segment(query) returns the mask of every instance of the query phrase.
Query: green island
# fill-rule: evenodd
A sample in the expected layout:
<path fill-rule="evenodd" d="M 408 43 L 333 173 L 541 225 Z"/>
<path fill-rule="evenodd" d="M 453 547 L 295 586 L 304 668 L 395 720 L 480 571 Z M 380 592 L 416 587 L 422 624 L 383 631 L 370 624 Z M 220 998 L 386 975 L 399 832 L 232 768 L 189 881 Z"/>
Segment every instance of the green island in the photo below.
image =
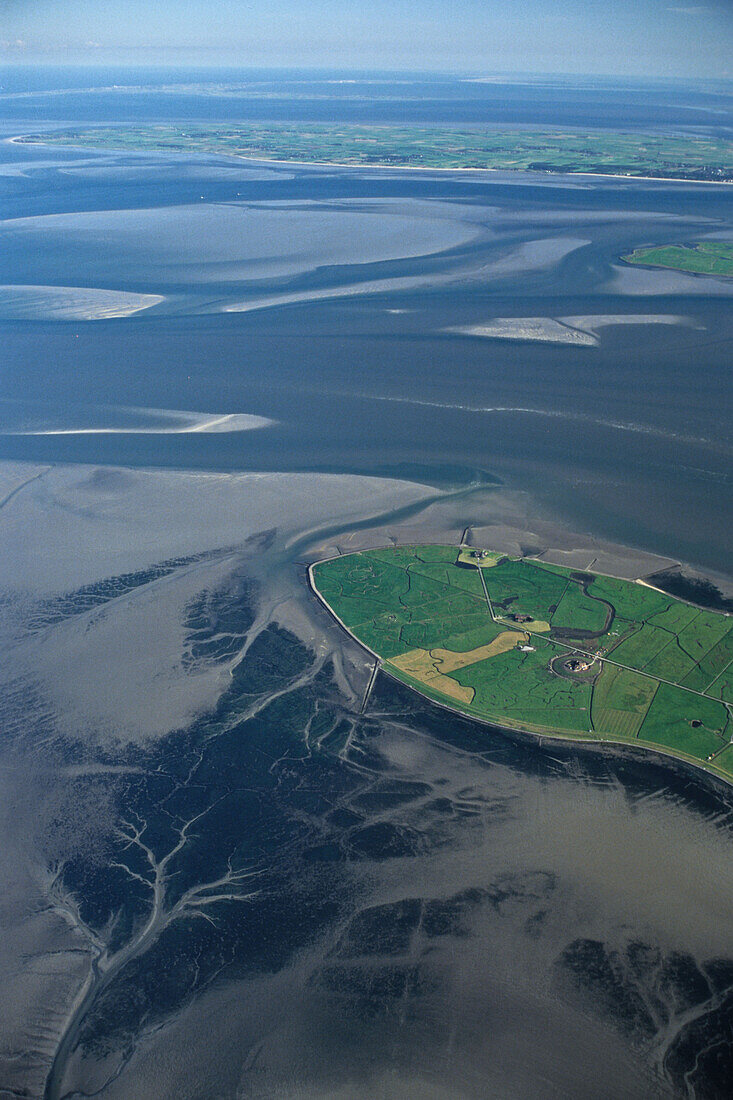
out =
<path fill-rule="evenodd" d="M 506 728 L 547 735 L 642 746 L 691 762 L 733 783 L 733 721 L 733 617 L 702 609 L 645 584 L 468 547 L 417 545 L 356 552 L 313 564 L 309 572 L 312 588 L 343 627 L 378 659 L 380 669 L 431 699 L 460 712 Z"/>
<path fill-rule="evenodd" d="M 632 264 L 660 267 L 706 275 L 733 276 L 733 242 L 701 242 L 691 247 L 680 245 L 666 245 L 639 248 L 629 255 L 622 257 L 625 262 Z"/>
<path fill-rule="evenodd" d="M 249 123 L 223 124 L 87 127 L 42 134 L 27 134 L 15 140 L 24 142 L 117 149 L 196 152 L 299 162 L 323 162 L 365 166 L 522 170 L 660 177 L 720 182 L 733 180 L 733 142 L 706 135 L 560 128 L 556 127 L 509 129 L 497 127 L 414 126 L 322 123 Z"/>

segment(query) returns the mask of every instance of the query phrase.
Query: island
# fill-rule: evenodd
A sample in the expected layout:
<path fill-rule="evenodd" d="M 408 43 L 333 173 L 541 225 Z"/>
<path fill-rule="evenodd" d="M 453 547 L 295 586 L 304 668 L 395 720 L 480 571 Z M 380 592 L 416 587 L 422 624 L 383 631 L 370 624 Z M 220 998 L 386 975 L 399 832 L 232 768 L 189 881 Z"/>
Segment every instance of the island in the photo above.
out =
<path fill-rule="evenodd" d="M 383 167 L 449 169 L 490 169 L 599 174 L 721 182 L 733 182 L 733 141 L 698 132 L 668 133 L 651 131 L 550 127 L 505 128 L 498 126 L 393 125 L 389 124 L 237 122 L 221 123 L 95 126 L 24 135 L 14 140 L 23 142 L 103 148 L 234 155 L 240 157 L 283 161 Z"/>
<path fill-rule="evenodd" d="M 660 267 L 703 275 L 733 276 L 733 242 L 715 241 L 700 242 L 691 247 L 683 245 L 664 245 L 639 248 L 621 259 L 630 264 Z"/>
<path fill-rule="evenodd" d="M 312 589 L 346 631 L 374 656 L 376 667 L 441 705 L 500 727 L 542 735 L 639 746 L 688 761 L 733 783 L 731 702 L 733 698 L 733 618 L 727 614 L 700 608 L 644 583 L 568 568 L 529 557 L 513 558 L 485 549 L 464 546 L 414 545 L 360 551 L 313 563 L 308 570 Z"/>

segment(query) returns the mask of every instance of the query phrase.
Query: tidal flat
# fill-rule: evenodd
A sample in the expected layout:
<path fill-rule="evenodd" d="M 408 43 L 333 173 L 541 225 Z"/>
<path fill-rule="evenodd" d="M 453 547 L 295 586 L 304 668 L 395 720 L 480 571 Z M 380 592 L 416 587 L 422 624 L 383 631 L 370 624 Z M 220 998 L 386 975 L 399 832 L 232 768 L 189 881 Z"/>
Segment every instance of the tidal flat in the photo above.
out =
<path fill-rule="evenodd" d="M 436 1097 L 485 1095 L 486 1085 L 530 1098 L 541 1076 L 550 1096 L 604 1096 L 598 1065 L 632 1096 L 674 1096 L 685 1077 L 716 1089 L 727 1071 L 713 1054 L 725 1029 L 731 924 L 718 902 L 730 874 L 731 789 L 631 754 L 546 745 L 451 716 L 381 676 L 372 684 L 370 659 L 343 635 L 306 588 L 303 563 L 330 546 L 408 542 L 424 531 L 450 542 L 468 515 L 505 546 L 532 546 L 549 560 L 594 552 L 631 572 L 670 564 L 575 536 L 549 517 L 527 512 L 527 498 L 491 486 L 466 493 L 375 479 L 321 476 L 303 495 L 305 475 L 210 475 L 60 467 L 49 471 L 8 468 L 7 485 L 26 485 L 5 510 L 3 561 L 51 514 L 57 521 L 42 528 L 37 576 L 5 576 L 3 946 L 3 976 L 12 1010 L 6 1018 L 3 1083 L 61 1097 L 71 1087 L 123 1099 L 152 1086 L 160 1096 L 193 1095 L 215 1076 L 220 1095 L 372 1095 L 378 1087 L 410 1097 L 429 1085 Z M 527 1019 L 544 1039 L 525 1049 Z M 96 553 L 78 554 L 94 530 Z"/>

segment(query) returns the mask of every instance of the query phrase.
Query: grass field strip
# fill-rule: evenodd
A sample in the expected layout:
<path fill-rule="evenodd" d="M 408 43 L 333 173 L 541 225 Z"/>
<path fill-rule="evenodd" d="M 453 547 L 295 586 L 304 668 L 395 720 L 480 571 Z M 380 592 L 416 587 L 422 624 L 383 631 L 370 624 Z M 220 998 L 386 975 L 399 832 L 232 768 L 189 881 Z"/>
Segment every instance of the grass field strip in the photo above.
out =
<path fill-rule="evenodd" d="M 699 243 L 691 247 L 684 245 L 665 245 L 640 248 L 621 258 L 626 262 L 631 264 L 664 268 L 688 272 L 696 274 L 729 277 L 733 276 L 733 243 L 721 241 L 708 241 Z"/>
<path fill-rule="evenodd" d="M 283 122 L 202 122 L 182 128 L 180 124 L 154 124 L 115 126 L 90 126 L 45 133 L 25 134 L 16 141 L 80 147 L 165 151 L 201 152 L 282 161 L 402 168 L 525 170 L 686 179 L 721 182 L 733 179 L 733 144 L 726 138 L 691 132 L 672 134 L 658 132 L 601 128 L 585 129 L 542 126 L 517 129 L 486 126 L 480 128 L 426 124 L 414 125 L 317 122 L 294 125 Z"/>
<path fill-rule="evenodd" d="M 572 652 L 576 652 L 595 661 L 599 661 L 649 678 L 692 693 L 703 697 L 707 697 L 704 691 L 698 691 L 647 672 L 642 668 L 635 668 L 616 661 L 607 656 L 600 657 L 592 652 L 551 639 L 537 633 L 526 627 L 524 632 L 549 644 Z M 518 629 L 513 624 L 495 615 L 492 604 L 481 569 L 478 568 L 489 611 L 494 622 L 512 629 Z M 723 674 L 719 673 L 708 687 Z M 732 660 L 722 672 L 727 670 L 733 662 Z M 672 635 L 669 645 L 676 636 Z"/>

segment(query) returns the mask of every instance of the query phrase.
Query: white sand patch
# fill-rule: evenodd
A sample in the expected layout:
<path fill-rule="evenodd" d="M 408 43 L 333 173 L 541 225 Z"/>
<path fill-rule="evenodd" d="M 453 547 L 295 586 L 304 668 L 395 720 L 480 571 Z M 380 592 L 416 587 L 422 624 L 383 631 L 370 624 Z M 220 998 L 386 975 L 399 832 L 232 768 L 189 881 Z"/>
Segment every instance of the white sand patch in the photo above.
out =
<path fill-rule="evenodd" d="M 469 279 L 474 283 L 511 274 L 545 269 L 558 262 L 571 252 L 589 243 L 588 240 L 562 237 L 527 242 L 515 248 L 498 260 L 479 264 L 466 264 L 448 273 L 440 274 L 433 272 L 419 276 L 408 276 L 346 284 L 325 288 L 265 295 L 228 303 L 219 308 L 224 312 L 244 312 L 327 299 L 414 289 L 426 285 L 435 286 Z"/>
<path fill-rule="evenodd" d="M 496 318 L 488 322 L 478 324 L 448 328 L 442 331 L 493 339 L 527 341 L 582 346 L 594 346 L 598 345 L 597 332 L 604 327 L 620 325 L 686 325 L 699 328 L 692 319 L 676 315 L 644 314 L 617 314 L 611 315 L 599 314 L 564 317 L 556 319 L 544 317 Z"/>
<path fill-rule="evenodd" d="M 565 409 L 552 409 L 524 406 L 477 405 L 433 401 L 417 398 L 365 394 L 361 396 L 370 401 L 412 405 L 446 409 L 454 409 L 477 414 L 503 414 L 529 416 L 572 421 L 589 424 L 624 432 L 637 433 L 688 444 L 728 449 L 716 439 L 672 431 L 658 426 L 640 422 L 616 420 Z"/>
<path fill-rule="evenodd" d="M 119 409 L 120 413 L 129 417 L 138 412 L 142 418 L 140 423 L 134 422 L 116 426 L 109 424 L 98 426 L 52 427 L 37 427 L 1 432 L 6 435 L 21 436 L 59 436 L 128 434 L 150 434 L 157 435 L 198 433 L 202 434 L 219 433 L 234 433 L 265 428 L 277 423 L 270 418 L 244 413 L 215 414 L 170 410 L 142 409 Z"/>
<path fill-rule="evenodd" d="M 595 346 L 598 341 L 591 333 L 581 331 L 551 318 L 534 317 L 524 318 L 498 318 L 482 324 L 455 327 L 443 330 L 458 334 L 495 339 L 555 343 L 584 346 Z"/>
<path fill-rule="evenodd" d="M 127 317 L 156 305 L 165 300 L 164 296 L 156 294 L 145 294 L 105 289 L 32 285 L 0 285 L 0 320 L 65 320 L 88 321 Z"/>
<path fill-rule="evenodd" d="M 679 315 L 667 314 L 598 314 L 566 317 L 558 319 L 564 324 L 594 333 L 599 329 L 607 326 L 626 325 L 684 325 L 697 328 L 701 327 L 691 318 Z"/>

